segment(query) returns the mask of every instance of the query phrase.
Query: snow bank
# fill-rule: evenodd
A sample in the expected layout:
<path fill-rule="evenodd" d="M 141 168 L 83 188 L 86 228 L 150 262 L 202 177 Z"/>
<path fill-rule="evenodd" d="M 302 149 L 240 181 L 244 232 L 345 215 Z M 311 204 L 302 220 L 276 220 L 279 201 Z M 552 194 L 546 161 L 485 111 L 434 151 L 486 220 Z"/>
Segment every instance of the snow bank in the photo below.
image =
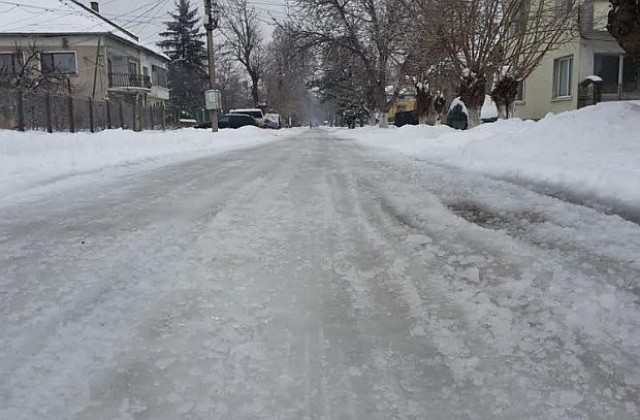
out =
<path fill-rule="evenodd" d="M 459 167 L 499 177 L 517 180 L 568 191 L 578 196 L 613 203 L 640 210 L 640 135 L 636 123 L 640 118 L 640 101 L 604 103 L 574 111 L 548 116 L 539 122 L 525 121 L 515 119 L 482 125 L 469 131 L 456 131 L 441 127 L 423 126 L 393 130 L 372 129 L 341 132 L 345 136 L 354 138 L 366 145 L 393 149 L 405 154 L 435 163 Z"/>
<path fill-rule="evenodd" d="M 245 127 L 237 130 L 225 129 L 214 135 L 208 130 L 185 129 L 173 131 L 146 131 L 138 133 L 132 131 L 116 130 L 109 130 L 94 134 L 86 133 L 65 133 L 21 132 L 0 130 L 0 194 L 6 194 L 22 190 L 40 182 L 96 171 L 109 167 L 127 165 L 161 159 L 183 159 L 193 155 L 186 152 L 218 153 L 234 149 L 249 147 L 282 138 L 291 134 L 295 130 L 265 130 L 254 127 Z"/>

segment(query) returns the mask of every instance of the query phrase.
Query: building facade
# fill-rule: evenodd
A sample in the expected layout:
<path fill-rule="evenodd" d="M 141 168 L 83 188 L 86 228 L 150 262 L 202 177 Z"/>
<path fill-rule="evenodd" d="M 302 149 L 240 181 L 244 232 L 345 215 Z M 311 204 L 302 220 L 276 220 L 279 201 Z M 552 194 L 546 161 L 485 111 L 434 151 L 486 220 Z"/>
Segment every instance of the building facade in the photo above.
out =
<path fill-rule="evenodd" d="M 602 101 L 640 99 L 640 94 L 635 63 L 624 52 L 613 37 L 609 35 L 606 28 L 609 9 L 609 0 L 585 0 L 580 3 L 579 19 L 575 27 L 579 34 L 575 39 L 546 54 L 540 65 L 523 83 L 515 108 L 515 116 L 524 119 L 540 119 L 550 112 L 555 113 L 575 109 L 592 103 L 589 88 L 580 86 L 582 81 L 591 75 L 599 76 L 603 80 Z"/>
<path fill-rule="evenodd" d="M 154 47 L 143 45 L 136 36 L 100 15 L 98 3 L 93 1 L 89 7 L 75 0 L 58 3 L 53 9 L 47 0 L 24 0 L 24 4 L 0 16 L 0 40 L 0 74 L 19 76 L 23 67 L 28 65 L 43 73 L 54 73 L 63 79 L 72 95 L 100 99 L 115 99 L 127 101 L 137 101 L 147 105 L 168 101 L 167 68 L 168 58 Z"/>

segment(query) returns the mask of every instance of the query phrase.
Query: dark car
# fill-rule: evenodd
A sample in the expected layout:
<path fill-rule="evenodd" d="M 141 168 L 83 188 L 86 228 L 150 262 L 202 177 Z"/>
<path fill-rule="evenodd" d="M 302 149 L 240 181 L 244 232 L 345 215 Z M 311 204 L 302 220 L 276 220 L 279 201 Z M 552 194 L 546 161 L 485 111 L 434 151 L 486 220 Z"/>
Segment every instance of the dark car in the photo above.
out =
<path fill-rule="evenodd" d="M 418 125 L 419 121 L 417 113 L 413 111 L 405 111 L 403 112 L 397 112 L 394 117 L 394 125 L 397 127 L 401 127 L 405 125 Z"/>
<path fill-rule="evenodd" d="M 218 128 L 234 128 L 232 129 L 240 128 L 246 126 L 258 126 L 258 125 L 254 118 L 248 115 L 240 114 L 228 114 L 219 117 L 218 124 Z M 196 125 L 195 128 L 202 128 L 207 129 L 211 128 L 211 122 L 207 122 Z"/>

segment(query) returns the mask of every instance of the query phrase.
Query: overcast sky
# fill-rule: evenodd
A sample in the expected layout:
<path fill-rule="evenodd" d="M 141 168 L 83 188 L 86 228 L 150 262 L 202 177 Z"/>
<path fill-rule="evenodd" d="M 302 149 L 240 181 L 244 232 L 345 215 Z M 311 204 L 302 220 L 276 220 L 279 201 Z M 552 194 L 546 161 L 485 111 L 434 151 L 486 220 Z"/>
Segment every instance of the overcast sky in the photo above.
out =
<path fill-rule="evenodd" d="M 175 9 L 175 0 L 99 0 L 101 14 L 114 21 L 138 36 L 143 43 L 154 43 L 159 40 L 158 33 L 163 31 L 165 27 L 163 23 L 168 19 L 168 12 Z M 260 14 L 267 36 L 271 33 L 272 29 L 269 24 L 271 17 L 282 18 L 286 12 L 285 0 L 247 0 L 250 4 L 256 8 Z M 191 4 L 197 7 L 202 16 L 204 9 L 204 0 L 191 0 Z M 86 5 L 89 5 L 91 0 L 79 0 Z"/>

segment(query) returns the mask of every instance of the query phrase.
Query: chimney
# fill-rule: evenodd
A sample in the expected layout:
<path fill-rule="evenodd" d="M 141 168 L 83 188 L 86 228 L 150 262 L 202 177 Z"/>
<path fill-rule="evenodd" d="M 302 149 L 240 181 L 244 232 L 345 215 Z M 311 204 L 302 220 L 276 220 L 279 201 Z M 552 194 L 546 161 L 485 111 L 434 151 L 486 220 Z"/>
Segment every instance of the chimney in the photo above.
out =
<path fill-rule="evenodd" d="M 95 12 L 98 13 L 99 13 L 99 3 L 96 1 L 92 1 L 90 4 L 91 9 Z"/>

